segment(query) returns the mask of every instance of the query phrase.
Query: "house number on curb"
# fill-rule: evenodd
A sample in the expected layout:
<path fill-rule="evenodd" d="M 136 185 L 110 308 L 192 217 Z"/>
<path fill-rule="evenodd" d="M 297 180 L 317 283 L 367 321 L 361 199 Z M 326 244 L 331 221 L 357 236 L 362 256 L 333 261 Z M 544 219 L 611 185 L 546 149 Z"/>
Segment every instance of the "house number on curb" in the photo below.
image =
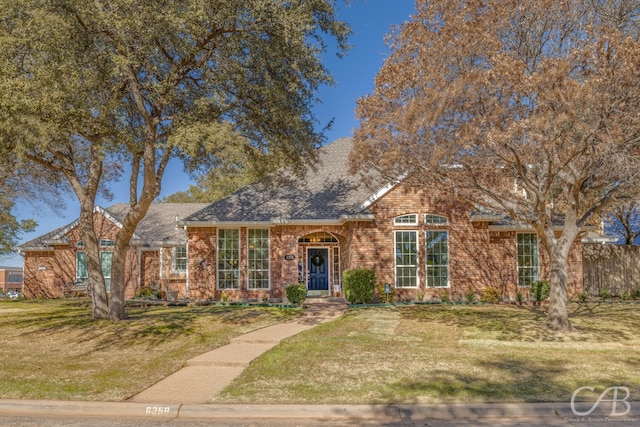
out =
<path fill-rule="evenodd" d="M 288 261 L 294 260 L 295 259 L 295 255 L 291 254 L 286 254 L 288 255 L 285 255 L 284 259 Z"/>
<path fill-rule="evenodd" d="M 148 406 L 150 407 L 146 407 L 146 415 L 166 415 L 170 413 L 170 407 L 166 406 L 167 407 L 161 406 Z"/>

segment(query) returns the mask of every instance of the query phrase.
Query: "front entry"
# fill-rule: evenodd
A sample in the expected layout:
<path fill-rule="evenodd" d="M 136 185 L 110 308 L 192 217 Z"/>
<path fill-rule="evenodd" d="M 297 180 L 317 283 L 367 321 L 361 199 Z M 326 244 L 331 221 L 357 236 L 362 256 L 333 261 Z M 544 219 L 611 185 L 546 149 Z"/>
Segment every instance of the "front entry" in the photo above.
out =
<path fill-rule="evenodd" d="M 329 273 L 328 269 L 329 265 L 329 253 L 327 248 L 309 248 L 307 253 L 308 259 L 308 269 L 309 273 L 308 278 L 308 291 L 324 291 L 328 292 L 329 288 Z"/>

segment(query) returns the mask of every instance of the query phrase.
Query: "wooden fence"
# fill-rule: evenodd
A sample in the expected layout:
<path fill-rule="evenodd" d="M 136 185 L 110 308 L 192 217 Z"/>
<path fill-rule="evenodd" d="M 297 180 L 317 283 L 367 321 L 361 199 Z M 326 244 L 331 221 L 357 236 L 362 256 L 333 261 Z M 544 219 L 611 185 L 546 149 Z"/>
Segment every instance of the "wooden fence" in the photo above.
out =
<path fill-rule="evenodd" d="M 591 296 L 598 296 L 601 290 L 608 290 L 612 296 L 620 296 L 626 291 L 630 293 L 634 290 L 640 289 L 640 246 L 597 244 L 584 244 L 583 249 L 583 269 L 584 291 Z"/>

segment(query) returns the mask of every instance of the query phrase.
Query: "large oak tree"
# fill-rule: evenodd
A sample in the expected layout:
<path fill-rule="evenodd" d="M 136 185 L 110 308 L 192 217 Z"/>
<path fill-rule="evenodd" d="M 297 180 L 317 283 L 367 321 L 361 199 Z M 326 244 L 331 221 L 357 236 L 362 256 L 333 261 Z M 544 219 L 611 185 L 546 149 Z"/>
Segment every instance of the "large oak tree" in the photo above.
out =
<path fill-rule="evenodd" d="M 571 246 L 590 223 L 596 223 L 604 207 L 630 196 L 639 171 L 640 101 L 640 44 L 638 39 L 640 4 L 637 0 L 417 0 L 415 14 L 391 38 L 392 53 L 377 76 L 374 94 L 359 100 L 354 164 L 378 169 L 390 180 L 406 177 L 407 183 L 449 190 L 466 201 L 504 214 L 532 226 L 550 257 L 551 296 L 546 323 L 550 329 L 571 329 L 567 311 L 567 260 Z"/>
<path fill-rule="evenodd" d="M 156 1 L 122 0 L 29 0 L 21 2 L 0 0 L 0 112 L 1 142 L 12 148 L 22 161 L 40 164 L 64 176 L 80 201 L 80 226 L 87 253 L 89 279 L 94 289 L 94 317 L 108 317 L 114 320 L 126 317 L 124 305 L 126 251 L 136 227 L 159 192 L 167 162 L 175 156 L 190 162 L 207 159 L 207 165 L 225 164 L 226 146 L 247 147 L 246 155 L 259 164 L 266 155 L 293 166 L 313 155 L 313 149 L 324 140 L 311 111 L 319 85 L 331 83 L 331 76 L 321 63 L 321 54 L 326 51 L 325 36 L 337 40 L 339 54 L 346 50 L 349 27 L 336 19 L 335 0 L 160 0 Z M 130 208 L 116 237 L 111 276 L 111 291 L 107 299 L 99 261 L 98 243 L 93 226 L 93 210 L 97 193 L 110 180 L 121 176 L 123 170 L 130 170 Z"/>

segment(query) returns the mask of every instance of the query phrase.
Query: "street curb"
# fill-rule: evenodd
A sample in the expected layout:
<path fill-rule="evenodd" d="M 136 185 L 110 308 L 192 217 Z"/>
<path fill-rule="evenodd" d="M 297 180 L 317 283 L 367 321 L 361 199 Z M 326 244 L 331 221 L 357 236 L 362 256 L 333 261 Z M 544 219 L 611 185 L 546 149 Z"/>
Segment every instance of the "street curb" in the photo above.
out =
<path fill-rule="evenodd" d="M 548 403 L 538 404 L 486 404 L 470 405 L 466 404 L 434 405 L 238 405 L 234 404 L 220 405 L 184 405 L 180 411 L 180 418 L 210 419 L 214 418 L 227 419 L 285 419 L 290 418 L 297 419 L 304 418 L 322 420 L 360 420 L 413 421 L 429 419 L 452 420 L 464 420 L 490 418 L 561 418 L 571 413 L 568 405 Z M 558 406 L 567 406 L 562 409 Z"/>
<path fill-rule="evenodd" d="M 151 417 L 161 419 L 173 419 L 178 417 L 181 405 L 177 404 L 167 405 L 154 405 L 146 403 L 128 402 L 102 402 L 80 401 L 62 401 L 3 399 L 0 403 L 0 417 L 5 416 L 74 416 L 91 417 L 128 418 Z"/>
<path fill-rule="evenodd" d="M 429 419 L 452 420 L 507 419 L 528 418 L 547 419 L 561 419 L 573 418 L 569 403 L 510 403 L 488 404 L 445 404 L 423 405 L 296 405 L 292 404 L 260 405 L 225 404 L 157 404 L 130 402 L 47 401 L 43 400 L 0 400 L 0 417 L 13 416 L 69 416 L 121 418 L 146 418 L 162 420 L 176 419 L 242 419 L 247 420 L 270 419 L 361 420 L 412 421 Z"/>

